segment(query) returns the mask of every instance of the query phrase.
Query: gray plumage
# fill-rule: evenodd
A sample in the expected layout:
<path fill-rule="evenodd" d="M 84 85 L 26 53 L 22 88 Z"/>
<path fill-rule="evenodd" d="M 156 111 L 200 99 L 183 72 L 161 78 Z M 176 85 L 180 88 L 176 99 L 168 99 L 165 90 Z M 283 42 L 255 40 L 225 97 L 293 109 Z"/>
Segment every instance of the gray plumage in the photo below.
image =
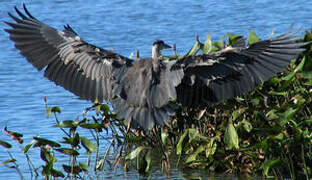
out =
<path fill-rule="evenodd" d="M 106 101 L 112 103 L 114 110 L 120 118 L 124 119 L 126 123 L 136 128 L 150 129 L 156 125 L 163 125 L 168 122 L 175 113 L 176 104 L 170 100 L 174 100 L 187 108 L 196 108 L 219 103 L 231 98 L 245 94 L 250 91 L 256 86 L 282 70 L 295 57 L 305 49 L 301 48 L 306 43 L 297 43 L 298 38 L 293 38 L 293 33 L 286 33 L 275 38 L 258 42 L 249 46 L 245 46 L 244 41 L 240 40 L 238 44 L 215 53 L 184 57 L 176 61 L 164 62 L 159 58 L 160 50 L 171 47 L 160 40 L 154 42 L 151 58 L 143 58 L 135 61 L 115 53 L 87 43 L 67 24 L 63 31 L 59 31 L 41 22 L 31 15 L 24 5 L 25 14 L 15 9 L 20 18 L 8 13 L 15 23 L 5 22 L 13 29 L 5 29 L 10 35 L 10 39 L 14 42 L 15 46 L 30 63 L 39 70 L 45 69 L 44 76 L 83 99 L 100 102 Z"/>

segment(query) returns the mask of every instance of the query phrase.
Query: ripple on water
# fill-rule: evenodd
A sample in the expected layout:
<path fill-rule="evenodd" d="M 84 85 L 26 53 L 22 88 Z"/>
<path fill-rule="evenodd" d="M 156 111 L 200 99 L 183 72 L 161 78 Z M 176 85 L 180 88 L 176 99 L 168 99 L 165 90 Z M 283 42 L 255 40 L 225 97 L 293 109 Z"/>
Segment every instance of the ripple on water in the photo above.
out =
<path fill-rule="evenodd" d="M 75 1 L 56 0 L 46 1 L 35 0 L 31 1 L 25 1 L 30 11 L 39 19 L 59 29 L 65 24 L 69 24 L 87 41 L 105 48 L 111 48 L 122 55 L 126 56 L 138 49 L 141 56 L 150 56 L 151 50 L 151 45 L 155 39 L 162 39 L 171 44 L 176 42 L 178 53 L 183 54 L 194 44 L 194 37 L 198 34 L 203 41 L 209 31 L 214 39 L 218 39 L 224 34 L 229 32 L 247 35 L 249 29 L 253 29 L 263 38 L 267 37 L 273 28 L 278 32 L 284 31 L 292 23 L 296 23 L 297 27 L 302 26 L 306 29 L 311 27 L 312 21 L 311 16 L 312 0 L 284 0 L 282 4 L 278 1 L 261 0 L 249 1 L 236 0 L 228 1 L 200 1 L 174 0 L 166 2 L 160 1 L 125 0 L 105 1 L 96 0 L 92 1 L 81 0 Z M 60 116 L 61 120 L 72 119 L 82 112 L 85 107 L 90 106 L 89 102 L 83 101 L 44 78 L 42 72 L 38 72 L 20 56 L 8 39 L 8 35 L 0 30 L 0 112 L 1 116 L 0 128 L 7 126 L 12 130 L 24 133 L 26 141 L 30 141 L 34 135 L 39 134 L 43 137 L 51 137 L 57 140 L 61 140 L 61 134 L 56 134 L 55 129 L 50 127 L 54 124 L 53 118 L 46 119 L 42 96 L 47 96 L 49 106 L 58 105 L 63 110 Z M 5 10 L 0 10 L 0 22 L 10 21 L 5 11 L 13 12 L 14 5 L 21 7 L 21 2 L 17 0 L 3 0 L 0 4 Z M 19 178 L 14 170 L 0 166 L 0 179 L 10 177 L 14 179 Z M 24 155 L 16 153 L 21 149 L 13 147 L 12 152 L 20 162 L 24 162 L 21 168 L 27 171 Z M 132 171 L 126 175 L 121 171 L 117 173 L 117 178 L 132 177 L 137 177 L 137 173 Z M 7 153 L 0 148 L 0 160 L 8 157 Z M 173 169 L 174 177 L 182 176 L 181 172 L 177 169 Z M 153 171 L 155 177 L 164 177 L 159 171 Z M 106 171 L 105 177 L 116 177 L 113 173 Z M 9 138 L 2 133 L 0 139 L 9 140 Z M 0 29 L 7 28 L 4 23 L 0 23 Z M 34 152 L 34 156 L 39 155 Z"/>

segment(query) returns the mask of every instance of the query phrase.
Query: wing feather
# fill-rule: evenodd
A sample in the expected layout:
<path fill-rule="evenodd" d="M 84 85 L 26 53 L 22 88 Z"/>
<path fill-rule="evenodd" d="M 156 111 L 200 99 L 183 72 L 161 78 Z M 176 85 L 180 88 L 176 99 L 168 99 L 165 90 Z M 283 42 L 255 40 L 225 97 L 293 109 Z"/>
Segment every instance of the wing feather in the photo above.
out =
<path fill-rule="evenodd" d="M 81 98 L 94 101 L 96 98 L 100 103 L 104 100 L 108 101 L 112 98 L 113 94 L 111 91 L 113 84 L 112 72 L 115 64 L 121 67 L 125 64 L 133 61 L 115 53 L 95 46 L 84 41 L 78 35 L 69 25 L 64 26 L 64 31 L 59 31 L 43 23 L 30 14 L 24 5 L 25 14 L 15 7 L 15 10 L 19 18 L 10 13 L 7 14 L 16 22 L 4 22 L 12 28 L 4 30 L 10 34 L 10 39 L 15 43 L 15 47 L 20 50 L 20 53 L 35 67 L 39 70 L 45 69 L 45 76 L 52 81 L 77 95 Z M 102 85 L 103 82 L 107 84 Z"/>
<path fill-rule="evenodd" d="M 305 50 L 302 46 L 306 45 L 308 43 L 297 42 L 300 38 L 292 36 L 297 32 L 286 33 L 271 39 L 258 42 L 253 44 L 248 47 L 243 47 L 233 48 L 229 50 L 225 49 L 221 51 L 206 55 L 186 57 L 178 61 L 174 66 L 174 68 L 180 68 L 184 69 L 185 75 L 181 83 L 177 88 L 177 101 L 183 105 L 192 108 L 209 105 L 213 105 L 234 97 L 243 95 L 247 93 L 262 82 L 267 80 L 275 74 L 282 71 L 284 67 L 288 65 L 297 55 Z"/>

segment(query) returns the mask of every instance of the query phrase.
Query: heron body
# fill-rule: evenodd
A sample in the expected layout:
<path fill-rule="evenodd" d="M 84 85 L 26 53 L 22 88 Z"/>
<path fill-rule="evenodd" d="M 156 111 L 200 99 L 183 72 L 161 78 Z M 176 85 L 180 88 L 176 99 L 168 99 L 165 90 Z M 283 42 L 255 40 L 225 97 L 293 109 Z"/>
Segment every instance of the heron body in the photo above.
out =
<path fill-rule="evenodd" d="M 168 122 L 175 113 L 176 104 L 170 100 L 175 100 L 184 107 L 193 108 L 204 107 L 222 102 L 228 99 L 248 93 L 253 88 L 282 70 L 295 57 L 305 49 L 301 47 L 306 43 L 297 43 L 298 37 L 293 37 L 294 33 L 286 33 L 271 39 L 258 42 L 248 46 L 240 42 L 237 46 L 226 48 L 215 53 L 184 57 L 176 61 L 163 62 L 159 56 L 161 49 L 171 48 L 160 40 L 154 41 L 151 58 L 142 58 L 135 61 L 111 51 L 106 50 L 85 42 L 68 24 L 62 32 L 43 23 L 30 14 L 24 5 L 25 14 L 15 8 L 19 18 L 9 13 L 9 15 L 16 23 L 6 22 L 12 29 L 5 29 L 10 35 L 10 39 L 14 42 L 15 46 L 30 63 L 39 70 L 45 69 L 44 76 L 83 99 L 99 102 L 107 101 L 112 104 L 117 115 L 134 128 L 150 129 L 157 125 L 163 125 Z"/>

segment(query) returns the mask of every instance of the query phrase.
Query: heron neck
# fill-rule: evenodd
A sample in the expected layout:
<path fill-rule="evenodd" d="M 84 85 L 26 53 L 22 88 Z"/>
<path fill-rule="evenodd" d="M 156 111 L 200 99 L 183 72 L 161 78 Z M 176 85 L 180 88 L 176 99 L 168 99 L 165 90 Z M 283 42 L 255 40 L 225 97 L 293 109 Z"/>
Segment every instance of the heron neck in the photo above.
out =
<path fill-rule="evenodd" d="M 158 60 L 158 58 L 160 54 L 159 50 L 157 45 L 154 45 L 152 48 L 152 57 L 154 60 Z"/>

